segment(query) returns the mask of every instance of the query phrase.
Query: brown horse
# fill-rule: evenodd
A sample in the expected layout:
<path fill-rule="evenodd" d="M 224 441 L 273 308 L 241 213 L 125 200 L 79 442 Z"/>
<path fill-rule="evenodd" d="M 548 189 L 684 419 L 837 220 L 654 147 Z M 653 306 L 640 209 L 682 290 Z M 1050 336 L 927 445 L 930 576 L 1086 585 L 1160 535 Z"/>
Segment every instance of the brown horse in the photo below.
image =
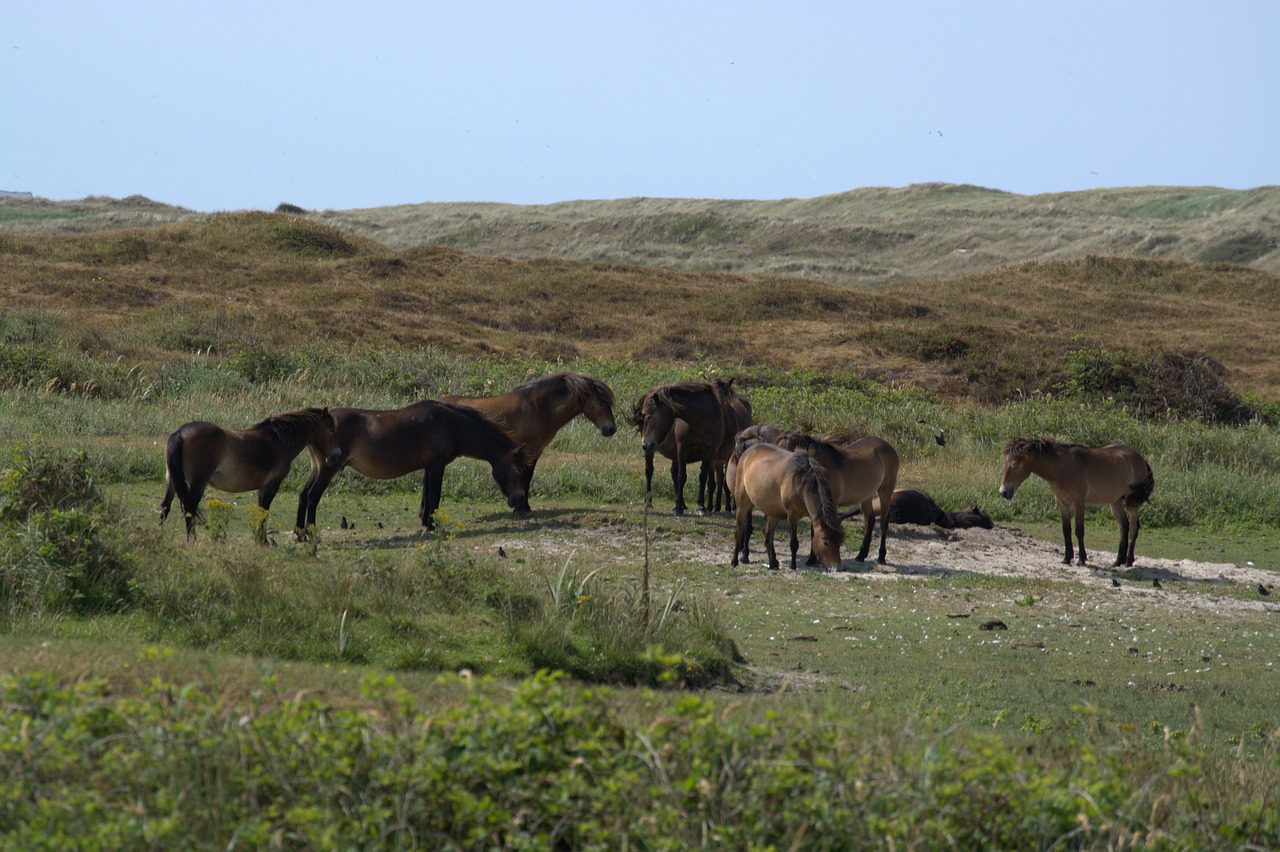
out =
<path fill-rule="evenodd" d="M 433 516 L 440 504 L 444 467 L 461 455 L 490 462 L 493 476 L 513 509 L 524 501 L 528 464 L 521 447 L 477 410 L 427 399 L 398 410 L 332 408 L 341 455 L 335 463 L 317 463 L 313 457 L 312 474 L 300 493 L 296 526 L 302 536 L 314 524 L 318 503 L 334 476 L 347 465 L 374 479 L 390 479 L 423 469 L 423 490 L 419 511 L 420 520 L 427 530 L 434 528 Z"/>
<path fill-rule="evenodd" d="M 752 531 L 751 512 L 757 508 L 765 515 L 764 536 L 769 568 L 777 569 L 779 565 L 775 550 L 774 538 L 777 524 L 785 517 L 790 531 L 791 571 L 796 569 L 798 542 L 797 526 L 802 517 L 812 518 L 812 549 L 827 571 L 838 570 L 842 564 L 839 550 L 845 536 L 836 515 L 836 505 L 827 480 L 817 463 L 806 452 L 793 452 L 760 440 L 751 440 L 737 444 L 740 454 L 735 458 L 736 478 L 734 493 L 736 504 L 735 548 L 731 562 L 732 566 L 749 561 L 749 541 Z"/>
<path fill-rule="evenodd" d="M 1046 480 L 1049 484 L 1061 517 L 1065 549 L 1063 564 L 1071 564 L 1073 556 L 1071 529 L 1071 517 L 1074 512 L 1079 565 L 1085 565 L 1087 559 L 1084 541 L 1084 510 L 1089 505 L 1109 505 L 1120 531 L 1118 553 L 1114 566 L 1132 566 L 1140 524 L 1139 508 L 1149 500 L 1154 488 L 1154 474 L 1143 457 L 1127 446 L 1114 445 L 1098 448 L 1047 440 L 1016 438 L 1006 443 L 1003 449 L 1004 464 L 1000 495 L 1011 500 L 1019 486 L 1033 473 Z"/>
<path fill-rule="evenodd" d="M 722 449 L 727 443 L 731 451 L 734 428 L 739 416 L 734 410 L 734 401 L 742 398 L 732 388 L 732 379 L 717 379 L 713 381 L 698 380 L 655 386 L 635 401 L 628 419 L 641 435 L 646 467 L 646 503 L 652 499 L 653 455 L 658 452 L 671 459 L 671 474 L 675 496 L 674 514 L 683 514 L 687 508 L 683 495 L 689 463 L 699 461 L 710 462 L 713 470 L 729 454 Z M 700 493 L 699 508 L 705 510 L 704 493 Z M 750 416 L 749 406 L 745 406 L 746 416 Z"/>
<path fill-rule="evenodd" d="M 226 429 L 206 421 L 189 421 L 170 434 L 165 447 L 166 488 L 160 508 L 160 523 L 165 522 L 175 495 L 183 511 L 188 537 L 194 537 L 200 502 L 208 486 L 231 493 L 256 490 L 259 507 L 268 509 L 298 454 L 309 446 L 314 457 L 336 465 L 341 457 L 336 435 L 336 423 L 330 412 L 323 408 L 309 408 L 270 417 L 245 430 Z"/>
<path fill-rule="evenodd" d="M 536 465 L 542 453 L 561 428 L 576 416 L 583 415 L 598 428 L 603 437 L 615 435 L 616 425 L 613 410 L 614 396 L 609 387 L 600 379 L 582 374 L 563 372 L 526 383 L 504 394 L 488 397 L 459 396 L 453 395 L 441 397 L 440 401 L 470 407 L 480 411 L 507 433 L 515 443 L 524 445 L 529 464 L 524 488 L 526 499 L 514 509 L 520 515 L 531 511 L 527 498 Z"/>
<path fill-rule="evenodd" d="M 900 465 L 898 453 L 887 441 L 873 436 L 859 438 L 839 432 L 820 438 L 793 431 L 782 434 L 778 443 L 785 448 L 805 451 L 812 455 L 826 473 L 831 490 L 838 505 L 859 505 L 865 520 L 864 538 L 855 560 L 862 562 L 868 557 L 876 517 L 873 499 L 878 496 L 882 505 L 890 504 Z M 888 513 L 881 512 L 878 563 L 885 564 L 889 524 Z"/>
<path fill-rule="evenodd" d="M 975 527 L 994 529 L 994 523 L 989 514 L 975 505 L 953 512 L 945 511 L 926 493 L 918 489 L 905 488 L 894 490 L 889 504 L 888 521 L 893 524 L 936 525 L 944 529 L 963 529 Z M 841 514 L 842 519 L 862 513 L 860 507 Z M 881 513 L 881 502 L 878 496 L 873 502 L 873 511 Z"/>
<path fill-rule="evenodd" d="M 723 505 L 725 511 L 734 512 L 732 486 L 728 480 L 727 468 L 734 449 L 736 437 L 742 432 L 753 428 L 753 414 L 750 402 L 744 397 L 732 392 L 728 397 L 729 415 L 725 420 L 726 436 L 714 458 L 702 462 L 699 479 L 698 504 L 701 510 L 719 513 Z"/>

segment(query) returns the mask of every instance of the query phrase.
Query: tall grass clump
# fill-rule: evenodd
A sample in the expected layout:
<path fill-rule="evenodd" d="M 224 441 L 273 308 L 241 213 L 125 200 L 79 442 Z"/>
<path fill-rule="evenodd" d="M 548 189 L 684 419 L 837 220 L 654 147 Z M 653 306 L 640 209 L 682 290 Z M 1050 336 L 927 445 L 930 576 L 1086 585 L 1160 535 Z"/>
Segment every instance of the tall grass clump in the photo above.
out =
<path fill-rule="evenodd" d="M 85 453 L 67 456 L 29 443 L 12 448 L 5 468 L 0 471 L 0 618 L 27 615 L 91 614 L 123 610 L 131 605 L 135 584 L 133 559 L 118 528 L 119 516 L 106 504 L 96 486 L 92 467 Z"/>
<path fill-rule="evenodd" d="M 734 666 L 743 660 L 715 609 L 697 597 L 689 594 L 679 582 L 647 613 L 641 601 L 641 589 L 599 583 L 599 569 L 586 571 L 572 565 L 572 556 L 557 573 L 545 575 L 538 583 L 546 590 L 542 605 L 533 612 L 508 612 L 508 628 L 534 668 L 561 671 L 590 682 L 659 686 L 681 685 L 697 687 L 734 681 Z"/>

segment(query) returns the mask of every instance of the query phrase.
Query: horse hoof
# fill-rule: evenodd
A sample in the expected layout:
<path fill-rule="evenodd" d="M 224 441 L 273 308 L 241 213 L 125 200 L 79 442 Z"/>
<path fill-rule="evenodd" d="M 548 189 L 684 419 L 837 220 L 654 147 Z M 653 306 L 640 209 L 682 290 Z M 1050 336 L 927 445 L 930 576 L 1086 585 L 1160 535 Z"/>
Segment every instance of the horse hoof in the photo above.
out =
<path fill-rule="evenodd" d="M 685 510 L 681 508 L 677 508 L 673 510 L 672 514 L 676 516 L 682 516 L 685 514 Z"/>

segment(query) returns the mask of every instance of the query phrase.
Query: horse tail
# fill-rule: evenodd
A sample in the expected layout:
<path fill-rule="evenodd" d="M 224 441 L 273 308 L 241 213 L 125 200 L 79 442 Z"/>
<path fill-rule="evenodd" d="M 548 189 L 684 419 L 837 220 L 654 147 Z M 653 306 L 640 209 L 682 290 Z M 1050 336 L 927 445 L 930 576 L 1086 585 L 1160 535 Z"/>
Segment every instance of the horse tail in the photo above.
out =
<path fill-rule="evenodd" d="M 181 429 L 175 431 L 169 436 L 166 447 L 165 456 L 167 475 L 167 489 L 171 489 L 176 496 L 185 516 L 188 512 L 188 508 L 192 503 L 191 491 L 184 472 L 184 441 Z"/>
<path fill-rule="evenodd" d="M 1125 505 L 1131 509 L 1142 505 L 1149 501 L 1154 489 L 1154 475 L 1149 466 L 1145 481 L 1132 484 L 1124 497 Z"/>

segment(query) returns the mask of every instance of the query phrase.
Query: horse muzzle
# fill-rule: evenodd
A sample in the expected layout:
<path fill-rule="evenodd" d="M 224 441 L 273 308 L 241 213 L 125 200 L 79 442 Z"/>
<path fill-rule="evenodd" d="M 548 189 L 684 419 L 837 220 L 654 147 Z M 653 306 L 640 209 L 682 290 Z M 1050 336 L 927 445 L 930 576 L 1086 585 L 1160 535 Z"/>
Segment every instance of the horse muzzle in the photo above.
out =
<path fill-rule="evenodd" d="M 340 464 L 343 458 L 343 452 L 341 448 L 336 448 L 326 456 L 324 462 L 327 467 L 335 467 Z"/>
<path fill-rule="evenodd" d="M 653 453 L 657 451 L 658 447 L 658 442 L 652 438 L 643 438 L 642 445 L 643 450 L 647 453 Z"/>
<path fill-rule="evenodd" d="M 516 490 L 507 496 L 507 503 L 510 508 L 516 509 L 523 505 L 526 499 L 526 493 L 522 490 Z"/>
<path fill-rule="evenodd" d="M 999 492 L 1001 496 L 1007 500 L 1012 500 L 1018 487 L 1016 486 L 1005 484 L 1000 487 Z"/>
<path fill-rule="evenodd" d="M 600 426 L 599 429 L 602 436 L 607 437 L 613 436 L 616 432 L 616 423 L 611 421 Z"/>

